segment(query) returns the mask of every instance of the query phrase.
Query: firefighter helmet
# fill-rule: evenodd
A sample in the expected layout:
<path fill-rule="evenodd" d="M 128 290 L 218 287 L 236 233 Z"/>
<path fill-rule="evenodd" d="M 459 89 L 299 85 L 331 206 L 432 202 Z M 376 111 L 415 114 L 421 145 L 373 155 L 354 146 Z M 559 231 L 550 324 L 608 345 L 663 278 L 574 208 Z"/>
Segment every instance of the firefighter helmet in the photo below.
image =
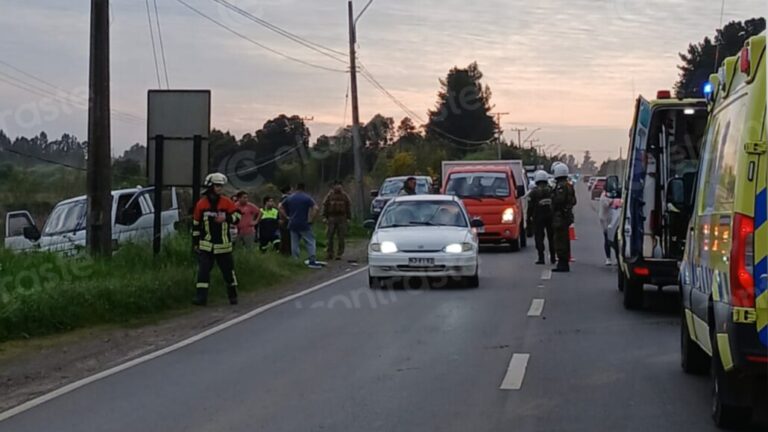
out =
<path fill-rule="evenodd" d="M 220 186 L 226 185 L 228 181 L 227 177 L 223 174 L 219 173 L 213 173 L 206 176 L 204 183 L 204 187 L 210 187 L 214 185 L 222 185 Z"/>

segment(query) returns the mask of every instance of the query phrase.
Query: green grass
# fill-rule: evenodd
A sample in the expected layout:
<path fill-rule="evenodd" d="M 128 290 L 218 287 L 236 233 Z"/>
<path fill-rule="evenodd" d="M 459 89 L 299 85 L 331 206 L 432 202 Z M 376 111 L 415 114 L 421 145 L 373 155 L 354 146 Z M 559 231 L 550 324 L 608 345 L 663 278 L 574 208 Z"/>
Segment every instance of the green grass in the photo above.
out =
<path fill-rule="evenodd" d="M 46 335 L 90 326 L 109 324 L 125 325 L 171 311 L 188 308 L 195 289 L 196 261 L 191 251 L 190 240 L 181 235 L 167 242 L 160 256 L 155 259 L 148 245 L 128 245 L 122 248 L 110 260 L 70 259 L 47 253 L 15 254 L 0 249 L 0 342 Z M 262 254 L 256 250 L 250 251 L 238 250 L 235 254 L 236 270 L 241 292 L 251 292 L 265 289 L 296 278 L 308 272 L 302 264 L 276 254 Z M 225 284 L 216 268 L 212 276 L 211 303 L 223 302 L 226 297 Z"/>

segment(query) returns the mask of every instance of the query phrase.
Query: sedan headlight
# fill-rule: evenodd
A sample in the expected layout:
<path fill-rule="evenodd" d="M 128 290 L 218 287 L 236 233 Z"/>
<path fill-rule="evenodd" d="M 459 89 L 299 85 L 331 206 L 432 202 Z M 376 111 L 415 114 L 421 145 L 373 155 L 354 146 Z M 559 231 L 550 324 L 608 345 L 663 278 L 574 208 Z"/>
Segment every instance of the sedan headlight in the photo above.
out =
<path fill-rule="evenodd" d="M 515 209 L 513 208 L 507 208 L 503 213 L 502 218 L 502 222 L 505 223 L 514 223 L 515 221 Z"/>
<path fill-rule="evenodd" d="M 398 251 L 397 247 L 395 243 L 390 241 L 386 241 L 379 243 L 372 243 L 370 246 L 370 250 L 374 252 L 380 252 L 386 254 L 396 253 Z"/>
<path fill-rule="evenodd" d="M 444 252 L 451 254 L 456 254 L 473 250 L 473 244 L 465 242 L 460 244 L 458 243 L 449 245 L 444 248 Z"/>

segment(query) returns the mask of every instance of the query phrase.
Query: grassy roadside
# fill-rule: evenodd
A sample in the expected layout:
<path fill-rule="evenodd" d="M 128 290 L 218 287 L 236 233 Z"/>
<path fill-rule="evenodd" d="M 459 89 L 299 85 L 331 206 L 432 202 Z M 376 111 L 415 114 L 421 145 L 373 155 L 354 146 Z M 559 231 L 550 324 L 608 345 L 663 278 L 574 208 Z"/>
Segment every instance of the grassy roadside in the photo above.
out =
<path fill-rule="evenodd" d="M 122 325 L 188 307 L 194 291 L 196 264 L 188 237 L 178 236 L 166 243 L 160 256 L 155 258 L 146 245 L 126 245 L 109 260 L 69 259 L 48 253 L 16 254 L 0 249 L 0 342 L 46 335 L 91 326 L 115 324 Z M 308 271 L 302 264 L 276 254 L 262 254 L 257 251 L 239 250 L 234 254 L 241 292 L 250 292 L 262 290 L 300 277 Z M 223 279 L 215 269 L 212 279 L 211 303 L 223 302 L 226 296 Z"/>

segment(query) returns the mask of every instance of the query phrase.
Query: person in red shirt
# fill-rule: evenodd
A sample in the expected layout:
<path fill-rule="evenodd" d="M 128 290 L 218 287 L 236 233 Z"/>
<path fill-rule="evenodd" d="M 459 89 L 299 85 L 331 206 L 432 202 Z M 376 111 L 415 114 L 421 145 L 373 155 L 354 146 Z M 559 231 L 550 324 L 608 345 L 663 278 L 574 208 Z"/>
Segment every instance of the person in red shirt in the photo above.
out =
<path fill-rule="evenodd" d="M 237 225 L 237 234 L 236 243 L 244 245 L 248 250 L 254 246 L 256 238 L 256 226 L 260 223 L 261 213 L 259 207 L 249 201 L 248 193 L 244 191 L 239 191 L 236 195 L 236 206 L 241 215 L 241 219 Z"/>
<path fill-rule="evenodd" d="M 228 295 L 230 304 L 234 305 L 238 304 L 237 283 L 234 269 L 233 246 L 229 227 L 237 224 L 240 220 L 240 213 L 232 200 L 222 194 L 223 187 L 227 182 L 227 177 L 219 173 L 207 175 L 204 185 L 207 189 L 202 197 L 195 206 L 193 218 L 193 245 L 198 258 L 198 273 L 195 298 L 192 303 L 204 307 L 207 303 L 210 280 L 210 273 L 214 264 L 218 265 L 228 286 Z"/>

